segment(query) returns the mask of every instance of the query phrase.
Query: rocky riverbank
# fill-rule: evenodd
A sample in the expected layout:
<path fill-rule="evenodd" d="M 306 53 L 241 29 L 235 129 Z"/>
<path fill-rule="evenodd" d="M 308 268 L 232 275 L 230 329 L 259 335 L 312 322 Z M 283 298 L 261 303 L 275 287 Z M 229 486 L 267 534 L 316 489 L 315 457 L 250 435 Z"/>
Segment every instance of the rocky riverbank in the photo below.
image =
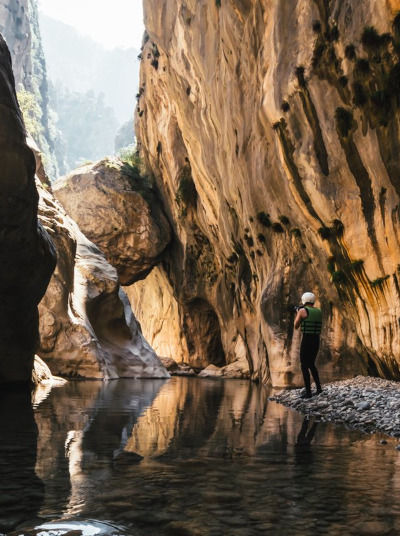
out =
<path fill-rule="evenodd" d="M 304 391 L 300 389 L 282 391 L 273 395 L 270 399 L 308 415 L 315 417 L 319 420 L 327 422 L 341 423 L 350 428 L 359 430 L 368 433 L 373 433 L 379 431 L 391 436 L 400 438 L 400 383 L 377 378 L 358 376 L 351 379 L 324 384 L 322 393 L 309 399 L 300 398 Z"/>

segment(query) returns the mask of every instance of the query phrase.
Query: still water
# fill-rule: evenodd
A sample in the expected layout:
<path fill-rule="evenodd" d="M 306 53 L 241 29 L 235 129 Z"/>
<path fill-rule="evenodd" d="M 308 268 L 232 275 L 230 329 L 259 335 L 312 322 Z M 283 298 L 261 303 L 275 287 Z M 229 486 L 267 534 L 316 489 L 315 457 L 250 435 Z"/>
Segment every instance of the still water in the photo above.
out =
<path fill-rule="evenodd" d="M 73 382 L 53 390 L 33 407 L 23 394 L 0 392 L 0 533 L 29 536 L 127 536 L 234 536 L 331 534 L 378 535 L 400 534 L 400 452 L 395 449 L 397 442 L 391 439 L 384 445 L 379 442 L 383 436 L 368 436 L 327 424 L 304 420 L 302 415 L 268 400 L 269 389 L 244 381 L 232 380 L 220 381 L 191 378 L 173 378 L 169 380 L 124 380 L 109 382 Z"/>

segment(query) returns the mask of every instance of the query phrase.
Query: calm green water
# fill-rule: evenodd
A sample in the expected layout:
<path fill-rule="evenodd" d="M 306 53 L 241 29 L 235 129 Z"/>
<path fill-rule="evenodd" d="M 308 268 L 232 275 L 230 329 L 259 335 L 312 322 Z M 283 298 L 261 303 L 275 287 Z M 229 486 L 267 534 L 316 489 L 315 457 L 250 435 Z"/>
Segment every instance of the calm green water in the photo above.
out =
<path fill-rule="evenodd" d="M 98 536 L 102 535 L 155 536 L 235 536 L 332 534 L 377 535 L 400 534 L 400 454 L 393 439 L 381 446 L 382 436 L 367 436 L 322 423 L 304 421 L 301 415 L 268 400 L 269 389 L 243 381 L 228 380 L 224 382 L 191 378 L 174 378 L 166 381 L 75 382 L 54 390 L 33 409 L 26 396 L 4 392 L 0 394 L 1 435 L 0 440 L 0 533 L 30 536 Z"/>

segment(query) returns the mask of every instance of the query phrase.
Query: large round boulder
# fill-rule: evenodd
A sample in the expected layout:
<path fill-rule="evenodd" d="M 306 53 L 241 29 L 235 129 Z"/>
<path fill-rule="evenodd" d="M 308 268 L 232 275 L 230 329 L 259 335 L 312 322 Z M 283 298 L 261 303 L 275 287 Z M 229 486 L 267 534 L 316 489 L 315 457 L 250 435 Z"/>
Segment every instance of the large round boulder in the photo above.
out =
<path fill-rule="evenodd" d="M 162 254 L 169 243 L 171 236 L 170 227 L 149 179 L 141 176 L 136 167 L 117 160 L 105 159 L 97 163 L 84 166 L 57 180 L 53 185 L 54 195 L 61 203 L 66 211 L 78 224 L 83 233 L 103 251 L 109 263 L 117 269 L 121 284 L 127 285 L 144 278 L 159 261 Z"/>

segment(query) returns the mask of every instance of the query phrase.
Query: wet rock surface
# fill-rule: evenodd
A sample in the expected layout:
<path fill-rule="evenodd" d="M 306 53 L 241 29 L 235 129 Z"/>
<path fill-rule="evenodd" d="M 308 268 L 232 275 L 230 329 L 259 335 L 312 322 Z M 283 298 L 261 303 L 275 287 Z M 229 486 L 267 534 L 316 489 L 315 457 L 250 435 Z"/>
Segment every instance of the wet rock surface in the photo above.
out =
<path fill-rule="evenodd" d="M 359 376 L 355 378 L 323 385 L 323 392 L 318 395 L 314 394 L 311 399 L 304 399 L 300 397 L 304 394 L 304 389 L 286 390 L 273 395 L 270 399 L 307 415 L 315 417 L 322 421 L 345 424 L 350 428 L 370 433 L 379 431 L 394 437 L 400 437 L 400 383 L 376 378 Z"/>

